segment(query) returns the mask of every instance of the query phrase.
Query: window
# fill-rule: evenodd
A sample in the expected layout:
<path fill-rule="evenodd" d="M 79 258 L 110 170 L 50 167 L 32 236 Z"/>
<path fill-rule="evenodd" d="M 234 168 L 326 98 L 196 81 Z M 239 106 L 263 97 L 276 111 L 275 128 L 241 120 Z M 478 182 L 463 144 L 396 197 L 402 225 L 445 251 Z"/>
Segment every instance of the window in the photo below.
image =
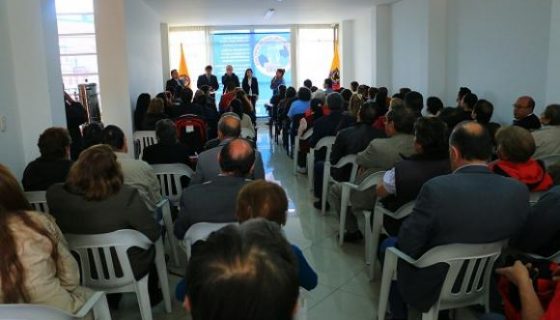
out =
<path fill-rule="evenodd" d="M 298 39 L 297 43 L 298 53 L 298 62 L 297 64 L 299 85 L 303 85 L 304 79 L 310 79 L 316 87 L 322 88 L 323 81 L 328 77 L 334 54 L 334 36 L 332 28 L 300 28 L 298 32 Z"/>
<path fill-rule="evenodd" d="M 94 17 L 93 0 L 56 0 L 56 6 L 60 53 L 61 69 L 65 89 L 68 93 L 76 95 L 78 91 L 78 84 L 89 83 L 95 83 L 99 84 L 95 30 Z"/>
<path fill-rule="evenodd" d="M 169 41 L 170 69 L 178 69 L 180 60 L 181 48 L 182 43 L 186 62 L 190 75 L 192 89 L 196 88 L 196 81 L 199 75 L 204 73 L 205 66 L 208 65 L 208 55 L 206 33 L 204 30 L 190 30 L 186 31 L 178 31 L 169 33 Z"/>

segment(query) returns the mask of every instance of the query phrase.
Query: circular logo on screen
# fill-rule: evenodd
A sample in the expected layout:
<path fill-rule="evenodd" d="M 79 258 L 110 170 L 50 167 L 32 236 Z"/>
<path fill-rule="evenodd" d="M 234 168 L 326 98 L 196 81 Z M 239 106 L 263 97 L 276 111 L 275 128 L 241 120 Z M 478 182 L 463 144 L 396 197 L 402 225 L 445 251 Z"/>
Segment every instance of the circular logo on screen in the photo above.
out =
<path fill-rule="evenodd" d="M 254 48 L 253 54 L 254 58 L 254 63 L 260 73 L 272 77 L 275 75 L 277 69 L 281 68 L 289 71 L 291 65 L 290 42 L 278 35 L 271 35 L 264 37 L 257 42 Z"/>

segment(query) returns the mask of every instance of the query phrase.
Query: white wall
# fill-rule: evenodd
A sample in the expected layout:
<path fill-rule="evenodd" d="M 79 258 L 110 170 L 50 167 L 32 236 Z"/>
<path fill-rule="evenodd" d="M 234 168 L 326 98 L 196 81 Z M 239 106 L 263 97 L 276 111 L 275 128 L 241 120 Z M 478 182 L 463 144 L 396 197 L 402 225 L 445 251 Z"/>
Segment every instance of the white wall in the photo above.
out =
<path fill-rule="evenodd" d="M 7 120 L 7 131 L 0 134 L 0 138 L 2 154 L 0 158 L 0 162 L 9 164 L 12 171 L 19 177 L 27 163 L 31 161 L 39 155 L 36 144 L 39 135 L 47 128 L 53 126 L 66 126 L 62 89 L 62 81 L 60 69 L 56 16 L 54 0 L 42 0 L 10 1 L 4 0 L 2 3 L 0 25 L 1 43 L 0 52 L 0 82 L 1 102 L 0 113 L 5 113 Z"/>
<path fill-rule="evenodd" d="M 23 154 L 21 135 L 21 129 L 17 98 L 15 91 L 15 85 L 13 77 L 14 71 L 12 64 L 13 58 L 11 50 L 10 28 L 8 22 L 6 3 L 11 0 L 0 0 L 0 42 L 2 45 L 0 48 L 0 117 L 4 117 L 6 125 L 5 131 L 0 131 L 0 151 L 1 149 L 0 163 L 7 166 L 16 176 L 21 176 L 25 165 Z"/>
<path fill-rule="evenodd" d="M 392 89 L 397 90 L 401 87 L 406 87 L 423 92 L 427 92 L 428 86 L 427 80 L 428 56 L 428 25 L 429 11 L 428 0 L 403 0 L 393 4 L 391 10 L 391 33 L 392 41 L 391 45 L 392 59 Z"/>
<path fill-rule="evenodd" d="M 354 80 L 364 84 L 371 85 L 373 81 L 373 76 L 374 72 L 372 55 L 374 27 L 372 20 L 373 10 L 366 10 L 360 13 L 354 20 L 353 37 L 353 56 L 355 72 L 354 73 Z M 349 81 L 345 81 L 344 86 L 349 87 Z"/>
<path fill-rule="evenodd" d="M 131 110 L 134 110 L 136 100 L 139 94 L 145 92 L 150 93 L 153 97 L 164 89 L 162 70 L 161 23 L 159 15 L 143 1 L 133 0 L 126 0 L 125 4 L 126 24 L 126 40 L 128 56 L 128 65 L 129 89 L 131 104 Z"/>
<path fill-rule="evenodd" d="M 560 103 L 560 0 L 552 0 L 551 11 L 551 18 L 549 42 L 547 74 L 547 85 L 545 104 L 556 103 Z"/>
<path fill-rule="evenodd" d="M 458 86 L 468 86 L 481 97 L 489 99 L 495 105 L 495 121 L 509 123 L 512 119 L 512 105 L 518 95 L 529 95 L 534 97 L 538 105 L 537 113 L 541 110 L 545 99 L 547 74 L 549 32 L 550 24 L 550 0 L 535 1 L 517 0 L 471 0 L 467 1 L 457 0 L 448 0 L 448 52 L 447 103 L 453 103 Z M 554 30 L 556 38 L 558 40 L 558 30 Z"/>

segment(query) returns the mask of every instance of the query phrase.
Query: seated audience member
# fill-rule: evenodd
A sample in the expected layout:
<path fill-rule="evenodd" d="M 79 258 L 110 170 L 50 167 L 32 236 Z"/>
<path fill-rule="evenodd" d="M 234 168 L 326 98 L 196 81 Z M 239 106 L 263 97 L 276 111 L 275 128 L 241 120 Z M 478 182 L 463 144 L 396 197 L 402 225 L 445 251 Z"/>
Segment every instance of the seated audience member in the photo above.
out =
<path fill-rule="evenodd" d="M 132 158 L 128 153 L 128 147 L 125 135 L 119 127 L 113 125 L 109 125 L 103 130 L 102 141 L 105 144 L 110 146 L 114 152 L 121 167 L 124 178 L 124 183 L 138 190 L 141 197 L 144 201 L 149 210 L 155 209 L 157 203 L 163 200 L 159 191 L 159 183 L 152 168 L 146 162 Z"/>
<path fill-rule="evenodd" d="M 467 87 L 460 87 L 456 99 L 457 109 L 462 109 L 461 105 L 461 101 L 464 99 L 462 98 L 468 94 L 472 93 L 470 89 Z"/>
<path fill-rule="evenodd" d="M 547 156 L 556 155 L 560 155 L 560 105 L 555 104 L 547 106 L 541 117 L 541 121 L 544 126 L 539 130 L 537 130 L 532 133 L 535 140 L 536 150 L 533 156 L 536 158 L 541 158 Z"/>
<path fill-rule="evenodd" d="M 255 128 L 251 119 L 249 115 L 243 111 L 242 102 L 238 99 L 234 99 L 230 104 L 230 111 L 238 116 L 241 120 L 240 125 L 241 123 L 241 132 L 240 137 L 249 139 L 254 140 L 256 136 Z"/>
<path fill-rule="evenodd" d="M 202 89 L 198 90 L 195 94 L 193 102 L 201 106 L 203 111 L 202 118 L 206 121 L 208 128 L 208 139 L 213 139 L 217 137 L 217 128 L 220 115 L 216 108 L 214 101 L 214 98 L 210 95 L 208 86 L 203 86 Z"/>
<path fill-rule="evenodd" d="M 254 106 L 252 101 L 252 97 L 250 98 L 246 92 L 242 90 L 238 90 L 237 93 L 236 99 L 240 100 L 242 107 L 242 111 L 249 116 L 250 119 L 254 126 L 256 123 L 256 116 Z"/>
<path fill-rule="evenodd" d="M 206 241 L 199 241 L 193 246 L 192 257 L 188 265 L 185 279 L 189 285 L 184 303 L 186 310 L 190 311 L 193 320 L 292 320 L 297 311 L 299 290 L 297 261 L 279 226 L 272 222 L 261 219 L 255 219 L 238 226 L 229 226 L 211 234 Z"/>
<path fill-rule="evenodd" d="M 301 87 L 298 91 L 297 95 L 297 99 L 292 103 L 287 115 L 292 121 L 296 115 L 302 115 L 309 109 L 310 105 L 311 95 L 311 91 L 305 87 Z"/>
<path fill-rule="evenodd" d="M 64 237 L 53 218 L 48 214 L 31 211 L 31 207 L 27 200 L 16 179 L 5 166 L 0 165 L 0 242 L 2 246 L 2 263 L 0 263 L 0 303 L 5 304 L 24 303 L 45 305 L 53 307 L 72 314 L 77 312 L 84 304 L 92 294 L 90 290 L 80 286 L 80 277 L 78 265 L 68 250 Z"/>
<path fill-rule="evenodd" d="M 469 244 L 494 242 L 508 239 L 520 232 L 530 212 L 528 191 L 525 186 L 517 181 L 494 174 L 488 169 L 486 160 L 490 158 L 492 147 L 490 138 L 487 132 L 481 125 L 474 122 L 466 122 L 457 126 L 453 131 L 450 138 L 450 158 L 452 174 L 436 177 L 425 183 L 417 198 L 413 212 L 405 221 L 400 229 L 396 246 L 413 259 L 417 259 L 434 247 L 448 244 L 461 243 Z M 404 301 L 399 301 L 399 296 L 393 292 L 391 302 L 391 311 L 394 318 L 406 318 L 406 304 L 421 312 L 426 312 L 437 300 L 447 272 L 447 266 L 442 264 L 420 269 L 410 266 L 400 259 L 398 267 L 398 290 Z M 395 238 L 385 241 L 394 242 Z"/>
<path fill-rule="evenodd" d="M 532 158 L 535 148 L 534 138 L 529 131 L 521 127 L 515 126 L 503 127 L 498 131 L 496 136 L 498 160 L 489 165 L 490 169 L 497 174 L 515 179 L 525 184 L 531 192 L 536 192 L 548 190 L 553 185 L 553 181 L 542 162 Z"/>
<path fill-rule="evenodd" d="M 142 130 L 144 121 L 144 118 L 151 100 L 151 95 L 147 93 L 143 93 L 138 96 L 134 113 L 134 125 L 136 130 Z M 83 148 L 86 149 L 87 147 Z"/>
<path fill-rule="evenodd" d="M 348 111 L 349 110 L 349 106 L 350 100 L 353 94 L 353 92 L 349 89 L 347 89 L 341 88 L 339 91 L 344 101 L 343 108 L 344 111 Z"/>
<path fill-rule="evenodd" d="M 492 117 L 494 108 L 492 103 L 483 99 L 479 99 L 475 105 L 474 105 L 471 116 L 473 120 L 482 125 L 488 132 L 491 138 L 493 144 L 495 147 L 496 141 L 495 143 L 496 134 L 500 127 L 500 125 L 494 122 L 490 121 Z"/>
<path fill-rule="evenodd" d="M 352 81 L 350 85 L 352 93 L 357 93 L 359 85 L 360 84 L 356 81 Z"/>
<path fill-rule="evenodd" d="M 380 108 L 373 102 L 368 102 L 359 107 L 357 118 L 357 123 L 351 127 L 341 130 L 337 135 L 331 151 L 330 159 L 330 163 L 335 164 L 345 156 L 358 153 L 364 150 L 369 144 L 373 140 L 377 138 L 385 138 L 386 136 L 384 132 L 371 126 L 380 115 Z M 337 181 L 347 181 L 350 177 L 350 167 L 336 169 L 338 168 L 331 168 L 331 174 Z M 357 94 L 353 96 L 360 97 Z"/>
<path fill-rule="evenodd" d="M 377 185 L 376 190 L 377 196 L 381 198 L 381 202 L 385 208 L 392 211 L 396 211 L 403 205 L 411 201 L 415 200 L 423 185 L 432 178 L 450 173 L 448 137 L 448 133 L 447 127 L 443 121 L 437 118 L 418 118 L 415 124 L 414 144 L 415 154 L 396 163 L 395 167 L 385 173 L 382 184 Z M 384 225 L 386 230 L 391 236 L 396 236 L 402 221 L 395 220 L 388 217 L 384 217 Z"/>
<path fill-rule="evenodd" d="M 193 103 L 193 98 L 194 92 L 189 88 L 183 88 L 180 93 L 181 104 L 178 109 L 177 114 L 173 117 L 178 117 L 189 114 L 194 115 L 201 116 L 202 118 L 203 112 L 203 108 L 201 105 Z"/>
<path fill-rule="evenodd" d="M 91 122 L 84 126 L 82 131 L 83 137 L 83 150 L 95 145 L 102 143 L 102 135 L 104 127 L 102 123 L 98 122 Z"/>
<path fill-rule="evenodd" d="M 560 215 L 558 214 L 560 206 L 560 186 L 556 186 L 544 194 L 535 205 L 531 207 L 531 212 L 525 224 L 524 228 L 517 238 L 512 239 L 509 245 L 522 252 L 537 254 L 544 257 L 549 257 L 560 250 Z"/>
<path fill-rule="evenodd" d="M 477 95 L 473 93 L 469 93 L 464 96 L 461 101 L 460 106 L 461 111 L 462 109 L 461 120 L 464 121 L 471 121 L 472 119 L 472 115 L 474 106 L 475 106 L 478 101 L 478 97 Z"/>
<path fill-rule="evenodd" d="M 157 122 L 155 128 L 157 140 L 156 144 L 146 147 L 143 151 L 142 160 L 150 164 L 165 164 L 182 163 L 191 166 L 190 156 L 194 156 L 194 151 L 184 144 L 179 143 L 177 136 L 177 130 L 174 122 L 168 118 Z"/>
<path fill-rule="evenodd" d="M 191 184 L 200 184 L 211 180 L 215 177 L 219 175 L 221 171 L 218 156 L 222 148 L 231 140 L 239 138 L 241 133 L 241 124 L 237 115 L 233 113 L 225 113 L 221 118 L 218 125 L 218 144 L 199 154 L 196 170 L 191 180 Z M 260 152 L 255 150 L 255 167 L 250 176 L 253 180 L 264 179 L 265 177 L 264 166 Z"/>
<path fill-rule="evenodd" d="M 375 97 L 379 91 L 376 87 L 370 87 L 367 92 L 367 95 L 362 97 L 367 97 L 367 101 L 374 101 Z"/>
<path fill-rule="evenodd" d="M 53 183 L 64 182 L 72 164 L 70 157 L 70 149 L 71 139 L 68 132 L 65 128 L 52 127 L 45 130 L 39 137 L 38 144 L 41 156 L 28 164 L 23 173 L 22 184 L 25 191 L 42 191 L 47 190 Z"/>
<path fill-rule="evenodd" d="M 313 133 L 310 139 L 310 146 L 314 147 L 323 137 L 334 136 L 338 133 L 339 125 L 344 119 L 350 116 L 343 114 L 342 105 L 343 107 L 343 100 L 340 94 L 335 92 L 328 95 L 327 100 L 327 108 L 330 113 L 315 121 L 314 126 Z M 315 204 L 315 208 L 320 207 L 322 192 L 323 171 L 326 154 L 326 150 L 322 150 L 316 151 L 314 159 L 315 161 L 313 170 L 315 170 L 314 175 L 314 196 L 319 199 Z"/>
<path fill-rule="evenodd" d="M 513 106 L 514 108 L 514 118 L 513 125 L 522 127 L 530 131 L 536 130 L 541 128 L 541 124 L 539 118 L 534 114 L 535 102 L 533 98 L 528 96 L 523 96 L 518 98 Z"/>
<path fill-rule="evenodd" d="M 298 128 L 298 135 L 303 135 L 307 130 L 312 128 L 315 121 L 323 116 L 323 102 L 319 99 L 313 98 L 310 102 L 310 108 L 306 112 L 304 117 L 300 121 Z"/>
<path fill-rule="evenodd" d="M 237 93 L 238 89 L 234 83 L 235 82 L 229 82 L 225 85 L 227 85 L 224 89 L 226 90 L 224 94 L 221 97 L 219 104 L 219 109 L 220 113 L 225 113 L 229 109 L 230 105 L 231 102 L 237 98 Z"/>
<path fill-rule="evenodd" d="M 403 106 L 395 106 L 387 113 L 385 131 L 387 138 L 377 138 L 370 142 L 366 149 L 357 155 L 357 163 L 360 167 L 356 181 L 358 184 L 370 175 L 376 172 L 390 169 L 399 161 L 404 157 L 408 157 L 414 154 L 414 124 L 417 118 L 417 111 L 411 108 L 407 108 Z M 374 209 L 376 199 L 375 190 L 372 188 L 361 192 L 351 192 L 350 199 L 352 206 L 351 211 L 349 208 L 346 220 L 346 232 L 344 236 L 345 241 L 352 242 L 361 240 L 363 236 L 358 227 L 357 217 L 362 215 L 362 211 Z M 337 213 L 341 212 L 340 204 L 341 200 L 341 188 L 331 188 L 330 197 L 330 203 L 335 206 Z"/>
<path fill-rule="evenodd" d="M 169 117 L 164 112 L 164 103 L 162 99 L 158 98 L 153 98 L 150 102 L 147 113 L 145 115 L 142 127 L 142 130 L 148 130 L 150 131 L 155 130 L 155 125 L 158 121 L 163 119 L 167 119 Z"/>
<path fill-rule="evenodd" d="M 357 94 L 353 94 L 350 99 L 348 108 L 347 113 L 348 114 L 352 117 L 352 121 L 358 118 L 358 114 L 361 107 L 364 103 L 363 97 L 361 95 Z"/>
<path fill-rule="evenodd" d="M 109 146 L 103 145 L 97 145 L 83 151 L 71 170 L 65 183 L 55 184 L 47 190 L 47 201 L 50 211 L 63 233 L 80 234 L 101 234 L 124 229 L 134 229 L 146 235 L 151 241 L 155 241 L 161 236 L 160 227 L 154 218 L 154 213 L 146 207 L 137 190 L 123 183 L 123 173 L 115 155 Z M 148 250 L 132 248 L 127 251 L 135 278 L 140 279 L 153 269 L 155 271 L 154 263 L 155 247 Z M 161 300 L 161 294 L 157 287 L 157 273 L 153 272 L 149 278 L 149 287 L 153 304 Z"/>
<path fill-rule="evenodd" d="M 235 208 L 236 198 L 239 191 L 249 180 L 247 179 L 253 171 L 255 160 L 255 151 L 249 142 L 243 139 L 233 139 L 225 144 L 220 150 L 218 159 L 221 171 L 221 174 L 214 176 L 205 183 L 201 184 L 192 184 L 184 190 L 181 196 L 180 208 L 180 212 L 174 226 L 174 234 L 179 239 L 183 239 L 188 229 L 193 225 L 200 222 L 224 223 L 236 221 L 235 212 Z"/>
<path fill-rule="evenodd" d="M 512 284 L 517 288 L 518 292 L 519 309 L 519 314 L 522 320 L 554 320 L 560 318 L 560 269 L 553 270 L 551 279 L 555 283 L 550 285 L 551 292 L 547 292 L 544 296 L 537 293 L 534 287 L 539 287 L 540 292 L 542 285 L 537 285 L 533 280 L 532 275 L 536 270 L 528 271 L 534 268 L 530 265 L 525 265 L 520 261 L 516 261 L 512 266 L 498 269 L 496 271 L 497 274 L 503 276 Z M 494 314 L 489 314 L 482 317 L 481 320 L 506 320 L 505 316 Z"/>
<path fill-rule="evenodd" d="M 426 102 L 428 115 L 430 117 L 438 117 L 443 109 L 444 107 L 443 102 L 437 97 L 433 96 L 428 98 Z"/>
<path fill-rule="evenodd" d="M 172 116 L 173 112 L 173 98 L 171 93 L 169 92 L 161 92 L 156 95 L 156 98 L 160 98 L 164 103 L 164 113 L 169 116 Z"/>
<path fill-rule="evenodd" d="M 334 84 L 332 79 L 328 78 L 326 78 L 323 83 L 323 88 L 324 90 L 327 94 L 328 95 L 334 92 L 333 86 Z"/>
<path fill-rule="evenodd" d="M 71 138 L 70 153 L 72 160 L 76 160 L 82 150 L 83 143 L 82 142 L 82 134 L 80 128 L 83 124 L 87 123 L 88 119 L 87 112 L 83 106 L 80 102 L 74 101 L 70 95 L 64 91 L 65 112 L 67 123 L 67 127 L 69 134 Z"/>
<path fill-rule="evenodd" d="M 311 89 L 313 86 L 313 84 L 311 80 L 310 79 L 306 79 L 305 81 L 304 79 L 303 86 L 307 88 L 311 91 Z"/>
<path fill-rule="evenodd" d="M 439 118 L 446 123 L 450 131 L 454 128 L 460 123 L 464 121 L 466 121 L 465 118 L 465 112 L 459 107 L 460 108 L 450 107 L 445 107 L 440 113 L 438 117 Z"/>
<path fill-rule="evenodd" d="M 404 103 L 405 107 L 409 108 L 415 111 L 420 117 L 424 106 L 424 102 L 422 94 L 418 92 L 414 91 L 410 91 L 404 95 L 402 93 L 400 94 L 404 96 Z M 403 88 L 406 89 L 408 88 Z"/>
<path fill-rule="evenodd" d="M 556 163 L 558 164 L 555 164 L 548 166 L 547 170 L 553 179 L 554 184 L 555 186 L 560 185 L 560 163 Z"/>
<path fill-rule="evenodd" d="M 237 198 L 236 214 L 239 222 L 243 223 L 248 220 L 261 217 L 276 223 L 282 227 L 286 224 L 287 219 L 288 201 L 285 191 L 277 184 L 262 180 L 247 183 L 240 191 Z M 309 291 L 313 289 L 317 286 L 317 276 L 305 258 L 301 250 L 296 245 L 291 245 L 294 253 L 297 258 L 299 271 L 298 273 L 300 286 Z"/>

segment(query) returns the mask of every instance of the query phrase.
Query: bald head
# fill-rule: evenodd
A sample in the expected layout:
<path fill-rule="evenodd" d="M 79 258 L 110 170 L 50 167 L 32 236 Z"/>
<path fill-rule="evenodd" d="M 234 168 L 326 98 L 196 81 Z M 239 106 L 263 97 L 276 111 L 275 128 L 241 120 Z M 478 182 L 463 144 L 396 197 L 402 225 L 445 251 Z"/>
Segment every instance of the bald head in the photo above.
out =
<path fill-rule="evenodd" d="M 450 142 L 452 167 L 455 169 L 465 164 L 477 162 L 485 162 L 490 159 L 492 150 L 492 144 L 490 136 L 486 129 L 481 124 L 471 121 L 467 121 L 457 125 L 452 132 L 450 138 Z"/>
<path fill-rule="evenodd" d="M 244 139 L 237 138 L 230 141 L 223 147 L 220 153 L 219 158 L 220 167 L 223 174 L 244 177 L 248 176 L 252 172 L 255 159 L 255 151 L 250 143 Z"/>
<path fill-rule="evenodd" d="M 515 119 L 519 120 L 524 118 L 528 116 L 533 113 L 535 105 L 535 102 L 533 98 L 529 96 L 520 96 L 516 101 L 514 105 L 514 115 Z"/>
<path fill-rule="evenodd" d="M 241 122 L 239 118 L 236 114 L 231 113 L 227 113 L 223 115 L 218 124 L 218 135 L 220 140 L 238 138 L 241 133 Z"/>

